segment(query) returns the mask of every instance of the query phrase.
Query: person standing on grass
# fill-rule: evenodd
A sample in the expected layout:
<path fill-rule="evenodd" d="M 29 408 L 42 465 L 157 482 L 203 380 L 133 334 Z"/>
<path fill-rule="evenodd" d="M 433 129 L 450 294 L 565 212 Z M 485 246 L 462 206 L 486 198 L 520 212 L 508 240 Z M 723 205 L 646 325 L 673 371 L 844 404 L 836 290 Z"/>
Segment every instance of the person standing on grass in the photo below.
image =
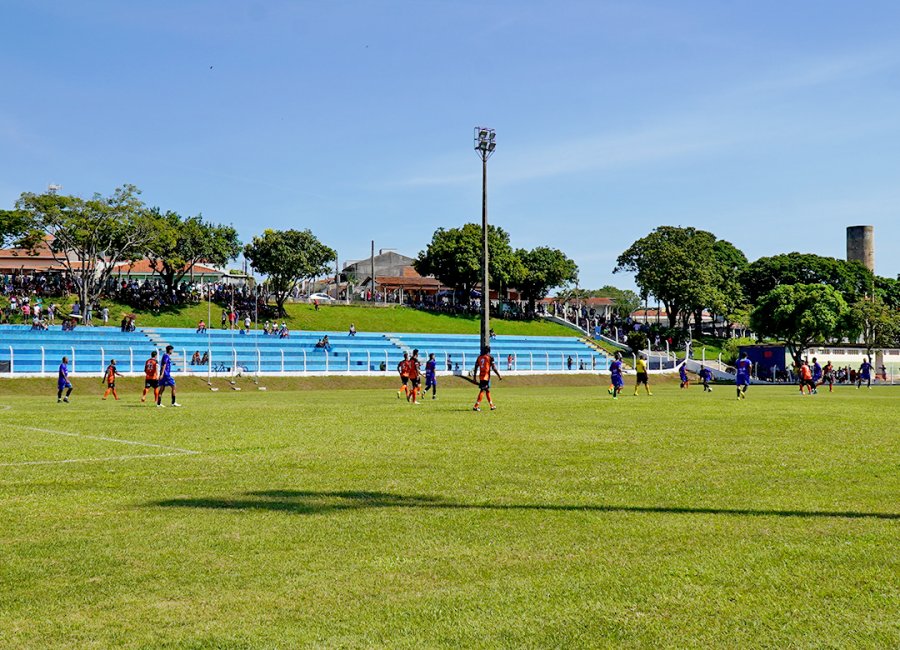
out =
<path fill-rule="evenodd" d="M 873 367 L 868 358 L 862 362 L 857 375 L 857 389 L 861 388 L 861 383 L 866 382 L 867 388 L 871 389 L 871 372 Z"/>
<path fill-rule="evenodd" d="M 739 359 L 736 364 L 736 376 L 735 380 L 737 393 L 737 399 L 745 399 L 747 389 L 749 385 L 752 368 L 752 363 L 747 357 L 747 352 L 741 352 Z"/>
<path fill-rule="evenodd" d="M 704 366 L 701 366 L 699 375 L 703 385 L 704 392 L 711 392 L 711 388 L 709 384 L 712 378 L 712 374 L 710 369 Z"/>
<path fill-rule="evenodd" d="M 164 391 L 167 386 L 171 387 L 171 405 L 176 408 L 181 406 L 176 400 L 176 388 L 175 381 L 171 374 L 171 354 L 174 349 L 172 345 L 167 345 L 160 363 L 160 377 L 156 403 L 158 408 L 164 408 L 161 402 Z"/>
<path fill-rule="evenodd" d="M 425 383 L 424 392 L 426 395 L 430 388 L 432 391 L 432 400 L 436 399 L 436 391 L 437 387 L 436 380 L 436 361 L 434 353 L 430 353 L 427 361 L 425 365 Z"/>
<path fill-rule="evenodd" d="M 111 392 L 117 402 L 119 399 L 116 390 L 116 386 L 115 382 L 117 376 L 124 376 L 117 371 L 115 359 L 111 359 L 104 373 L 104 377 L 103 381 L 107 384 L 107 388 L 103 395 L 102 399 L 105 401 Z"/>
<path fill-rule="evenodd" d="M 63 402 L 68 403 L 73 387 L 68 378 L 68 358 L 63 355 L 58 371 L 58 386 L 57 403 Z M 63 390 L 67 391 L 64 398 L 63 395 Z"/>
<path fill-rule="evenodd" d="M 480 404 L 483 397 L 486 397 L 491 410 L 497 409 L 492 401 L 490 389 L 491 370 L 495 373 L 498 379 L 502 381 L 502 378 L 497 367 L 494 358 L 490 355 L 491 347 L 486 345 L 481 354 L 477 359 L 474 368 L 474 374 L 479 386 L 479 392 L 473 410 L 476 411 L 481 411 Z"/>
<path fill-rule="evenodd" d="M 403 359 L 397 364 L 397 371 L 400 376 L 401 382 L 401 386 L 397 393 L 398 400 L 401 396 L 401 394 L 406 395 L 409 400 L 408 385 L 409 379 L 408 368 L 409 356 L 408 352 L 403 352 Z"/>
<path fill-rule="evenodd" d="M 407 399 L 413 404 L 418 405 L 422 403 L 418 401 L 419 388 L 421 381 L 421 364 L 418 355 L 418 349 L 414 349 L 412 355 L 407 364 L 407 370 L 409 378 L 411 397 L 408 393 Z"/>
<path fill-rule="evenodd" d="M 812 395 L 814 387 L 811 371 L 807 360 L 803 359 L 799 368 L 800 382 L 800 393 L 803 394 L 804 387 L 807 388 L 808 394 Z"/>
<path fill-rule="evenodd" d="M 817 387 L 822 383 L 823 377 L 823 368 L 818 362 L 816 357 L 813 357 L 812 375 L 813 389 L 813 393 L 817 393 Z"/>
<path fill-rule="evenodd" d="M 686 363 L 682 363 L 679 369 L 680 384 L 680 388 L 683 389 L 689 388 L 690 381 L 686 370 Z"/>
<path fill-rule="evenodd" d="M 647 369 L 646 354 L 641 353 L 636 362 L 636 368 L 637 378 L 634 392 L 634 396 L 638 396 L 639 387 L 643 385 L 648 396 L 652 396 L 649 386 L 649 378 Z"/>
<path fill-rule="evenodd" d="M 623 364 L 621 352 L 616 352 L 614 358 L 609 367 L 611 378 L 611 383 L 608 392 L 614 399 L 618 399 L 618 395 L 624 387 L 624 383 L 622 375 Z"/>
<path fill-rule="evenodd" d="M 141 402 L 144 403 L 149 390 L 153 389 L 153 401 L 156 402 L 158 397 L 159 373 L 159 364 L 157 358 L 157 351 L 153 350 L 150 357 L 145 363 L 145 386 L 141 398 Z"/>
<path fill-rule="evenodd" d="M 828 383 L 829 387 L 829 392 L 833 392 L 833 387 L 834 383 L 835 373 L 834 368 L 829 360 L 826 365 L 823 369 L 823 379 L 822 383 Z"/>

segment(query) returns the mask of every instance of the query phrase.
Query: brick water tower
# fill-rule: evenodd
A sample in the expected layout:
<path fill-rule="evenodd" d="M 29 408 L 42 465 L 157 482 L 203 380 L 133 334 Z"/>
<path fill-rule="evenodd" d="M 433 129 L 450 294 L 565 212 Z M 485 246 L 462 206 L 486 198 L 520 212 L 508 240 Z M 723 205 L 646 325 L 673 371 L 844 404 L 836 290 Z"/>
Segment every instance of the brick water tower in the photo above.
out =
<path fill-rule="evenodd" d="M 874 226 L 869 225 L 847 226 L 846 237 L 847 261 L 859 261 L 873 273 L 875 269 L 875 259 Z"/>

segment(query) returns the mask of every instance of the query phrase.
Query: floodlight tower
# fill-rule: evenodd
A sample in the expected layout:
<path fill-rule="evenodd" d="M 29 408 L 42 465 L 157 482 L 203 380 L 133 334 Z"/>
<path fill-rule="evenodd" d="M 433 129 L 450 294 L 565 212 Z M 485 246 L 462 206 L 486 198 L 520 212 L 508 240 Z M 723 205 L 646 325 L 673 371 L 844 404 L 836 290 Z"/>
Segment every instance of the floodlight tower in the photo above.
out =
<path fill-rule="evenodd" d="M 487 162 L 496 148 L 494 129 L 483 127 L 474 127 L 474 149 L 482 161 L 482 293 L 481 346 L 482 350 L 490 345 L 490 321 L 489 262 L 487 204 Z"/>

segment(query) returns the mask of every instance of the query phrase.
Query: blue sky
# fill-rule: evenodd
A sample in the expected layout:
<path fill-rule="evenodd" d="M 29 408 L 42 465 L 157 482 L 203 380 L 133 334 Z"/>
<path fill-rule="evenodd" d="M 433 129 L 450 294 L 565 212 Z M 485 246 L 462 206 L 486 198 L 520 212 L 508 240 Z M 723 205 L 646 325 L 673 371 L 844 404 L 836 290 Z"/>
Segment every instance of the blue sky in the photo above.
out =
<path fill-rule="evenodd" d="M 434 229 L 480 220 L 480 164 L 472 149 L 472 128 L 480 123 L 497 129 L 498 147 L 489 167 L 489 219 L 510 232 L 515 246 L 549 245 L 563 249 L 580 264 L 581 286 L 632 285 L 631 276 L 611 275 L 616 256 L 634 240 L 661 224 L 700 226 L 736 244 L 751 258 L 794 250 L 843 257 L 846 225 L 875 225 L 877 272 L 894 277 L 900 268 L 900 2 L 765 1 L 553 2 L 506 1 L 314 2 L 245 1 L 59 2 L 5 0 L 0 28 L 0 206 L 10 208 L 21 191 L 41 191 L 52 181 L 71 194 L 107 193 L 126 181 L 140 186 L 148 204 L 235 225 L 245 240 L 265 228 L 310 228 L 345 260 L 367 256 L 369 241 L 413 255 L 426 246 Z"/>

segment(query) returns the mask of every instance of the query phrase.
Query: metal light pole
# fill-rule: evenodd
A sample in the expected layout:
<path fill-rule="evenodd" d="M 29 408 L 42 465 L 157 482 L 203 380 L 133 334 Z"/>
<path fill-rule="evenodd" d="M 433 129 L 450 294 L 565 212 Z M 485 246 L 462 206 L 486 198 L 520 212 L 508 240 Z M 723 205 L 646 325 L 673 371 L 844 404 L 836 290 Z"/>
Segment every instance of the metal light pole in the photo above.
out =
<path fill-rule="evenodd" d="M 474 147 L 477 154 L 481 159 L 483 164 L 482 213 L 482 295 L 481 346 L 482 350 L 490 345 L 490 319 L 489 258 L 487 208 L 487 161 L 496 148 L 494 129 L 483 127 L 474 127 Z"/>

